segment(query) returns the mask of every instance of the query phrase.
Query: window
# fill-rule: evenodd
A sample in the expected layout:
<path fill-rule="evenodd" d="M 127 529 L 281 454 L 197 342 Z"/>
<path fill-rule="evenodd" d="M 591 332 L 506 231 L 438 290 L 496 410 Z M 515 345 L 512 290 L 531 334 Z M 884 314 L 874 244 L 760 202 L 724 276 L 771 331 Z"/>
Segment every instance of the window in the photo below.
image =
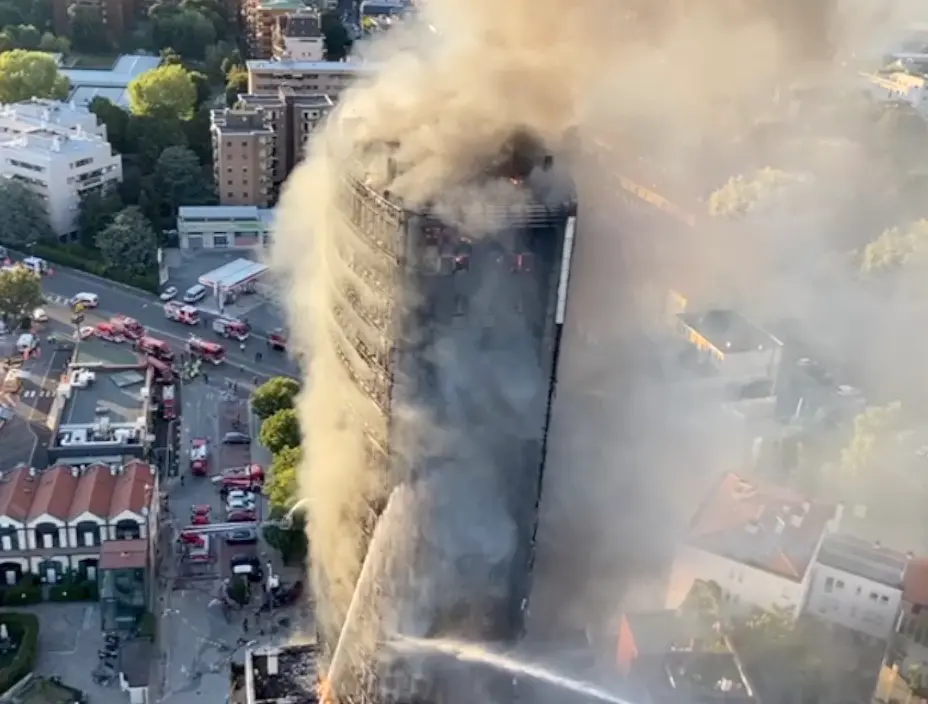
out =
<path fill-rule="evenodd" d="M 837 580 L 835 585 L 837 589 L 842 589 L 845 587 L 845 583 L 841 580 Z"/>
<path fill-rule="evenodd" d="M 228 180 L 227 183 L 228 186 L 232 186 L 233 185 L 233 181 L 232 180 Z"/>
<path fill-rule="evenodd" d="M 888 604 L 889 600 L 888 596 L 884 595 L 880 596 L 880 603 L 883 604 Z"/>
<path fill-rule="evenodd" d="M 834 579 L 831 577 L 827 577 L 824 584 L 824 588 L 827 593 L 831 593 L 834 588 Z"/>
<path fill-rule="evenodd" d="M 870 600 L 873 601 L 877 601 L 878 596 L 876 592 L 871 592 L 869 595 Z"/>
<path fill-rule="evenodd" d="M 227 192 L 227 197 L 230 198 L 234 198 L 234 193 L 232 192 Z"/>

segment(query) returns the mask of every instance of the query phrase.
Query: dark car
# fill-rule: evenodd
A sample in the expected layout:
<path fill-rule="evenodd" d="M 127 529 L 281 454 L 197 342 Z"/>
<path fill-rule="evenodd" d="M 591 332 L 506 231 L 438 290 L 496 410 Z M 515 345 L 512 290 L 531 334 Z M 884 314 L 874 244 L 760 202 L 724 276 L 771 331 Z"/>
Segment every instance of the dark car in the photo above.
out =
<path fill-rule="evenodd" d="M 241 576 L 246 578 L 252 582 L 260 582 L 264 576 L 263 566 L 259 558 L 253 555 L 235 555 L 230 560 L 230 570 L 232 574 Z"/>
<path fill-rule="evenodd" d="M 228 512 L 226 519 L 229 522 L 255 522 L 257 519 L 257 515 L 255 511 L 251 509 L 239 509 Z"/>
<path fill-rule="evenodd" d="M 251 437 L 247 434 L 235 431 L 225 433 L 222 440 L 223 444 L 234 445 L 246 445 L 251 444 Z"/>
<path fill-rule="evenodd" d="M 225 535 L 225 542 L 229 545 L 250 545 L 258 543 L 258 536 L 256 531 L 252 529 L 239 529 Z"/>

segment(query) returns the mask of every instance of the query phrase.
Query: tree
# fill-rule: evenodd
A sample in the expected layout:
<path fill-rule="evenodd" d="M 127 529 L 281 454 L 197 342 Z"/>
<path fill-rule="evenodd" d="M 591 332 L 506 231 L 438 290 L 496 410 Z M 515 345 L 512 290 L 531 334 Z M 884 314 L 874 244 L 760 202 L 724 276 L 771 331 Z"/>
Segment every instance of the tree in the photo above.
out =
<path fill-rule="evenodd" d="M 773 606 L 770 610 L 760 609 L 755 609 L 744 624 L 746 629 L 760 636 L 769 645 L 787 642 L 795 631 L 795 616 L 792 609 L 785 607 Z"/>
<path fill-rule="evenodd" d="M 300 383 L 294 379 L 287 377 L 273 377 L 256 389 L 252 395 L 252 407 L 254 412 L 261 420 L 265 420 L 279 411 L 293 408 L 296 396 L 300 391 Z"/>
<path fill-rule="evenodd" d="M 325 57 L 327 61 L 340 61 L 345 59 L 351 50 L 352 42 L 350 35 L 341 21 L 337 12 L 332 11 L 323 13 L 320 19 L 320 23 L 324 38 Z"/>
<path fill-rule="evenodd" d="M 157 264 L 157 238 L 150 224 L 137 206 L 129 206 L 118 213 L 107 227 L 97 235 L 96 244 L 105 262 L 109 267 L 118 268 L 132 275 L 145 276 L 154 272 Z"/>
<path fill-rule="evenodd" d="M 901 228 L 891 228 L 884 231 L 864 248 L 860 260 L 860 272 L 866 276 L 876 276 L 895 270 L 914 261 L 921 261 L 928 252 L 928 220 L 922 219 Z"/>
<path fill-rule="evenodd" d="M 212 188 L 196 154 L 185 146 L 170 146 L 163 151 L 156 162 L 152 176 L 146 188 L 151 204 L 151 214 L 162 222 L 163 229 L 170 229 L 176 220 L 179 207 L 186 205 L 204 205 L 213 200 Z"/>
<path fill-rule="evenodd" d="M 891 459 L 889 456 L 894 450 L 895 439 L 902 420 L 902 407 L 900 402 L 894 402 L 882 407 L 869 407 L 855 417 L 852 437 L 847 447 L 841 452 L 840 463 L 840 481 L 846 485 L 849 481 L 870 480 L 879 481 L 881 475 L 876 464 Z"/>
<path fill-rule="evenodd" d="M 744 176 L 733 177 L 724 185 L 711 194 L 708 200 L 708 209 L 711 216 L 731 219 L 745 216 L 762 204 L 769 202 L 771 197 L 782 192 L 791 186 L 808 181 L 808 177 L 769 168 L 765 168 L 758 171 L 749 178 Z"/>
<path fill-rule="evenodd" d="M 101 8 L 82 4 L 74 4 L 69 9 L 72 41 L 75 49 L 85 52 L 103 54 L 112 51 L 113 46 L 103 13 Z"/>
<path fill-rule="evenodd" d="M 106 98 L 98 96 L 93 98 L 88 107 L 106 127 L 107 139 L 116 150 L 121 153 L 127 153 L 126 143 L 128 126 L 131 117 L 127 112 Z"/>
<path fill-rule="evenodd" d="M 152 36 L 156 46 L 170 47 L 186 59 L 201 60 L 205 57 L 206 48 L 216 42 L 217 38 L 216 28 L 211 20 L 196 10 L 177 7 L 150 15 L 152 24 Z"/>
<path fill-rule="evenodd" d="M 125 145 L 127 153 L 131 153 L 136 156 L 138 165 L 145 173 L 153 170 L 158 159 L 164 150 L 172 146 L 182 146 L 186 144 L 186 137 L 183 127 L 183 123 L 175 118 L 147 117 L 132 117 L 127 125 Z"/>
<path fill-rule="evenodd" d="M 13 320 L 18 321 L 27 316 L 37 307 L 42 306 L 43 298 L 41 280 L 37 275 L 25 268 L 16 268 L 11 270 L 0 271 L 0 313 L 7 322 Z"/>
<path fill-rule="evenodd" d="M 55 53 L 61 53 L 66 54 L 70 52 L 71 48 L 71 42 L 65 37 L 58 37 L 50 32 L 46 32 L 42 34 L 39 44 L 39 50 L 44 52 Z"/>
<path fill-rule="evenodd" d="M 55 61 L 48 53 L 13 50 L 0 55 L 0 103 L 15 103 L 35 97 L 61 100 L 65 99 L 69 91 L 69 81 L 59 73 Z"/>
<path fill-rule="evenodd" d="M 241 56 L 238 50 L 232 42 L 226 41 L 219 41 L 214 45 L 206 48 L 204 59 L 204 63 L 206 72 L 214 82 L 224 81 L 228 73 L 229 66 L 241 63 Z"/>
<path fill-rule="evenodd" d="M 211 126 L 211 109 L 209 105 L 204 105 L 197 110 L 193 117 L 183 123 L 183 130 L 190 149 L 195 153 L 201 164 L 211 166 L 213 156 L 210 130 Z M 212 173 L 210 168 L 207 173 Z"/>
<path fill-rule="evenodd" d="M 3 242 L 14 246 L 30 244 L 53 237 L 53 233 L 50 223 L 46 206 L 40 197 L 20 182 L 12 179 L 0 179 L 0 210 L 3 214 L 3 225 L 2 236 Z"/>
<path fill-rule="evenodd" d="M 131 112 L 137 116 L 176 119 L 182 120 L 190 118 L 193 114 L 196 98 L 196 88 L 187 71 L 181 66 L 171 65 L 157 68 L 144 73 L 132 80 L 128 87 Z"/>
<path fill-rule="evenodd" d="M 194 84 L 196 91 L 196 95 L 195 108 L 198 109 L 209 101 L 212 95 L 212 89 L 209 78 L 203 73 L 196 71 L 190 71 L 190 77 Z"/>
<path fill-rule="evenodd" d="M 77 221 L 80 243 L 87 248 L 94 248 L 96 244 L 96 236 L 111 224 L 115 216 L 124 207 L 118 188 L 111 184 L 101 189 L 95 189 L 84 194 L 80 201 Z"/>
<path fill-rule="evenodd" d="M 298 417 L 294 409 L 284 409 L 277 412 L 262 422 L 259 438 L 260 442 L 274 455 L 281 453 L 284 449 L 300 447 L 301 436 Z"/>
<path fill-rule="evenodd" d="M 239 94 L 244 94 L 248 92 L 248 71 L 243 67 L 236 66 L 230 70 L 227 77 L 226 90 L 226 103 L 231 108 L 238 100 Z"/>
<path fill-rule="evenodd" d="M 269 470 L 269 475 L 263 490 L 269 501 L 272 508 L 288 510 L 293 506 L 297 495 L 297 472 L 302 459 L 302 453 L 300 447 L 287 447 L 275 455 Z"/>
<path fill-rule="evenodd" d="M 289 525 L 266 525 L 263 531 L 265 542 L 271 547 L 280 552 L 282 561 L 286 565 L 298 563 L 305 559 L 308 549 L 305 518 L 301 512 L 290 509 L 272 508 L 270 514 L 272 519 L 280 520 L 283 516 L 289 516 L 290 520 Z"/>

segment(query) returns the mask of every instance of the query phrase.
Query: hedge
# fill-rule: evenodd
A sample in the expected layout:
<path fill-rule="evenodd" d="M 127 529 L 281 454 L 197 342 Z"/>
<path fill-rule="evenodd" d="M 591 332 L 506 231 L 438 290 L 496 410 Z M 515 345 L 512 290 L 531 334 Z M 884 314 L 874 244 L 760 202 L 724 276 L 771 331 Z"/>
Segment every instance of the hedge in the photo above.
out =
<path fill-rule="evenodd" d="M 157 273 L 145 276 L 137 276 L 125 273 L 121 268 L 109 266 L 102 261 L 100 255 L 97 251 L 75 244 L 56 244 L 45 242 L 37 242 L 30 249 L 31 253 L 54 263 L 83 271 L 147 291 L 156 293 L 160 290 Z"/>
<path fill-rule="evenodd" d="M 58 602 L 83 601 L 93 601 L 97 600 L 98 596 L 97 586 L 95 582 L 87 581 L 52 585 L 49 589 L 49 601 Z"/>
<path fill-rule="evenodd" d="M 0 693 L 5 692 L 33 670 L 37 658 L 39 625 L 37 617 L 33 614 L 23 613 L 10 613 L 2 612 L 0 616 L 0 623 L 6 624 L 11 636 L 20 637 L 19 647 L 12 661 L 7 667 L 0 669 Z"/>
<path fill-rule="evenodd" d="M 154 615 L 150 612 L 146 611 L 142 616 L 138 625 L 138 634 L 140 638 L 145 638 L 150 640 L 153 642 L 157 640 L 157 623 Z"/>
<path fill-rule="evenodd" d="M 9 606 L 28 605 L 43 602 L 42 587 L 22 582 L 16 585 L 6 588 L 2 596 L 2 604 Z"/>

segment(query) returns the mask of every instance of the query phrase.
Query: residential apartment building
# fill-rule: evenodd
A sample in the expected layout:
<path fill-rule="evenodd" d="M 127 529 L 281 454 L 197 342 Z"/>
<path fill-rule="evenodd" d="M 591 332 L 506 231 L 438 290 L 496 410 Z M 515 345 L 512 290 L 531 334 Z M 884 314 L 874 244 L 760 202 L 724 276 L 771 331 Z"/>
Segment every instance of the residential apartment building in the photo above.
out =
<path fill-rule="evenodd" d="M 821 619 L 879 639 L 887 639 L 900 624 L 905 573 L 910 559 L 908 555 L 847 535 L 827 535 L 818 553 L 813 568 L 812 579 L 804 611 Z"/>
<path fill-rule="evenodd" d="M 245 0 L 243 11 L 249 55 L 257 59 L 270 59 L 273 54 L 274 33 L 278 18 L 288 14 L 305 10 L 307 6 L 302 0 Z"/>
<path fill-rule="evenodd" d="M 110 39 L 118 41 L 124 37 L 132 27 L 136 10 L 135 0 L 52 0 L 52 14 L 53 30 L 56 35 L 70 37 L 74 18 L 81 13 L 91 13 L 98 14 L 106 28 Z"/>
<path fill-rule="evenodd" d="M 0 139 L 0 176 L 16 179 L 38 194 L 47 205 L 51 227 L 63 242 L 73 237 L 77 230 L 76 219 L 81 198 L 86 192 L 122 181 L 122 161 L 105 138 L 96 133 L 85 131 L 79 127 L 68 131 L 50 124 L 18 133 L 10 132 Z"/>
<path fill-rule="evenodd" d="M 273 26 L 272 41 L 272 54 L 274 59 L 285 61 L 296 61 L 319 62 L 323 61 L 325 53 L 324 38 L 321 30 L 320 15 L 316 10 L 304 10 L 298 12 L 287 14 L 277 17 Z"/>
<path fill-rule="evenodd" d="M 272 155 L 274 132 L 267 123 L 263 108 L 236 107 L 231 109 L 215 110 L 211 112 L 211 135 L 214 160 L 214 176 L 218 191 L 220 204 L 224 206 L 248 206 L 268 207 L 272 198 L 271 186 L 274 169 Z"/>
<path fill-rule="evenodd" d="M 47 130 L 66 135 L 74 131 L 80 131 L 107 139 L 106 125 L 92 112 L 88 108 L 53 100 L 33 98 L 19 103 L 0 105 L 0 139 L 5 135 L 19 135 L 35 131 Z"/>
<path fill-rule="evenodd" d="M 339 94 L 361 76 L 372 70 L 372 65 L 360 62 L 321 62 L 288 60 L 284 61 L 253 61 L 246 62 L 248 73 L 248 89 L 250 94 L 261 94 L 276 93 L 280 87 L 287 86 L 297 94 L 326 94 L 336 101 Z"/>
<path fill-rule="evenodd" d="M 902 619 L 899 631 L 922 647 L 928 647 L 928 557 L 913 557 L 909 562 L 904 579 L 902 603 Z"/>
<path fill-rule="evenodd" d="M 139 460 L 132 460 L 125 464 L 95 465 L 79 467 L 61 465 L 42 470 L 22 466 L 0 474 L 0 580 L 7 584 L 15 584 L 26 572 L 38 575 L 45 583 L 54 583 L 70 572 L 77 572 L 90 581 L 96 579 L 101 547 L 108 541 L 149 539 L 156 526 L 157 478 L 155 467 Z"/>
<path fill-rule="evenodd" d="M 667 608 L 677 608 L 697 580 L 716 583 L 721 591 L 724 608 L 729 615 L 745 614 L 755 607 L 765 610 L 786 609 L 797 615 L 805 603 L 813 581 L 813 566 L 825 537 L 837 527 L 841 514 L 839 506 L 811 502 L 791 489 L 757 484 L 732 473 L 725 475 L 702 503 L 690 522 L 687 538 L 677 551 L 668 581 Z"/>
<path fill-rule="evenodd" d="M 275 201 L 280 187 L 302 158 L 305 145 L 314 129 L 333 107 L 333 101 L 325 94 L 298 94 L 283 86 L 275 94 L 261 95 L 243 95 L 235 108 L 212 111 L 212 123 L 215 179 L 220 188 L 220 204 L 225 205 L 253 205 L 264 208 Z"/>

